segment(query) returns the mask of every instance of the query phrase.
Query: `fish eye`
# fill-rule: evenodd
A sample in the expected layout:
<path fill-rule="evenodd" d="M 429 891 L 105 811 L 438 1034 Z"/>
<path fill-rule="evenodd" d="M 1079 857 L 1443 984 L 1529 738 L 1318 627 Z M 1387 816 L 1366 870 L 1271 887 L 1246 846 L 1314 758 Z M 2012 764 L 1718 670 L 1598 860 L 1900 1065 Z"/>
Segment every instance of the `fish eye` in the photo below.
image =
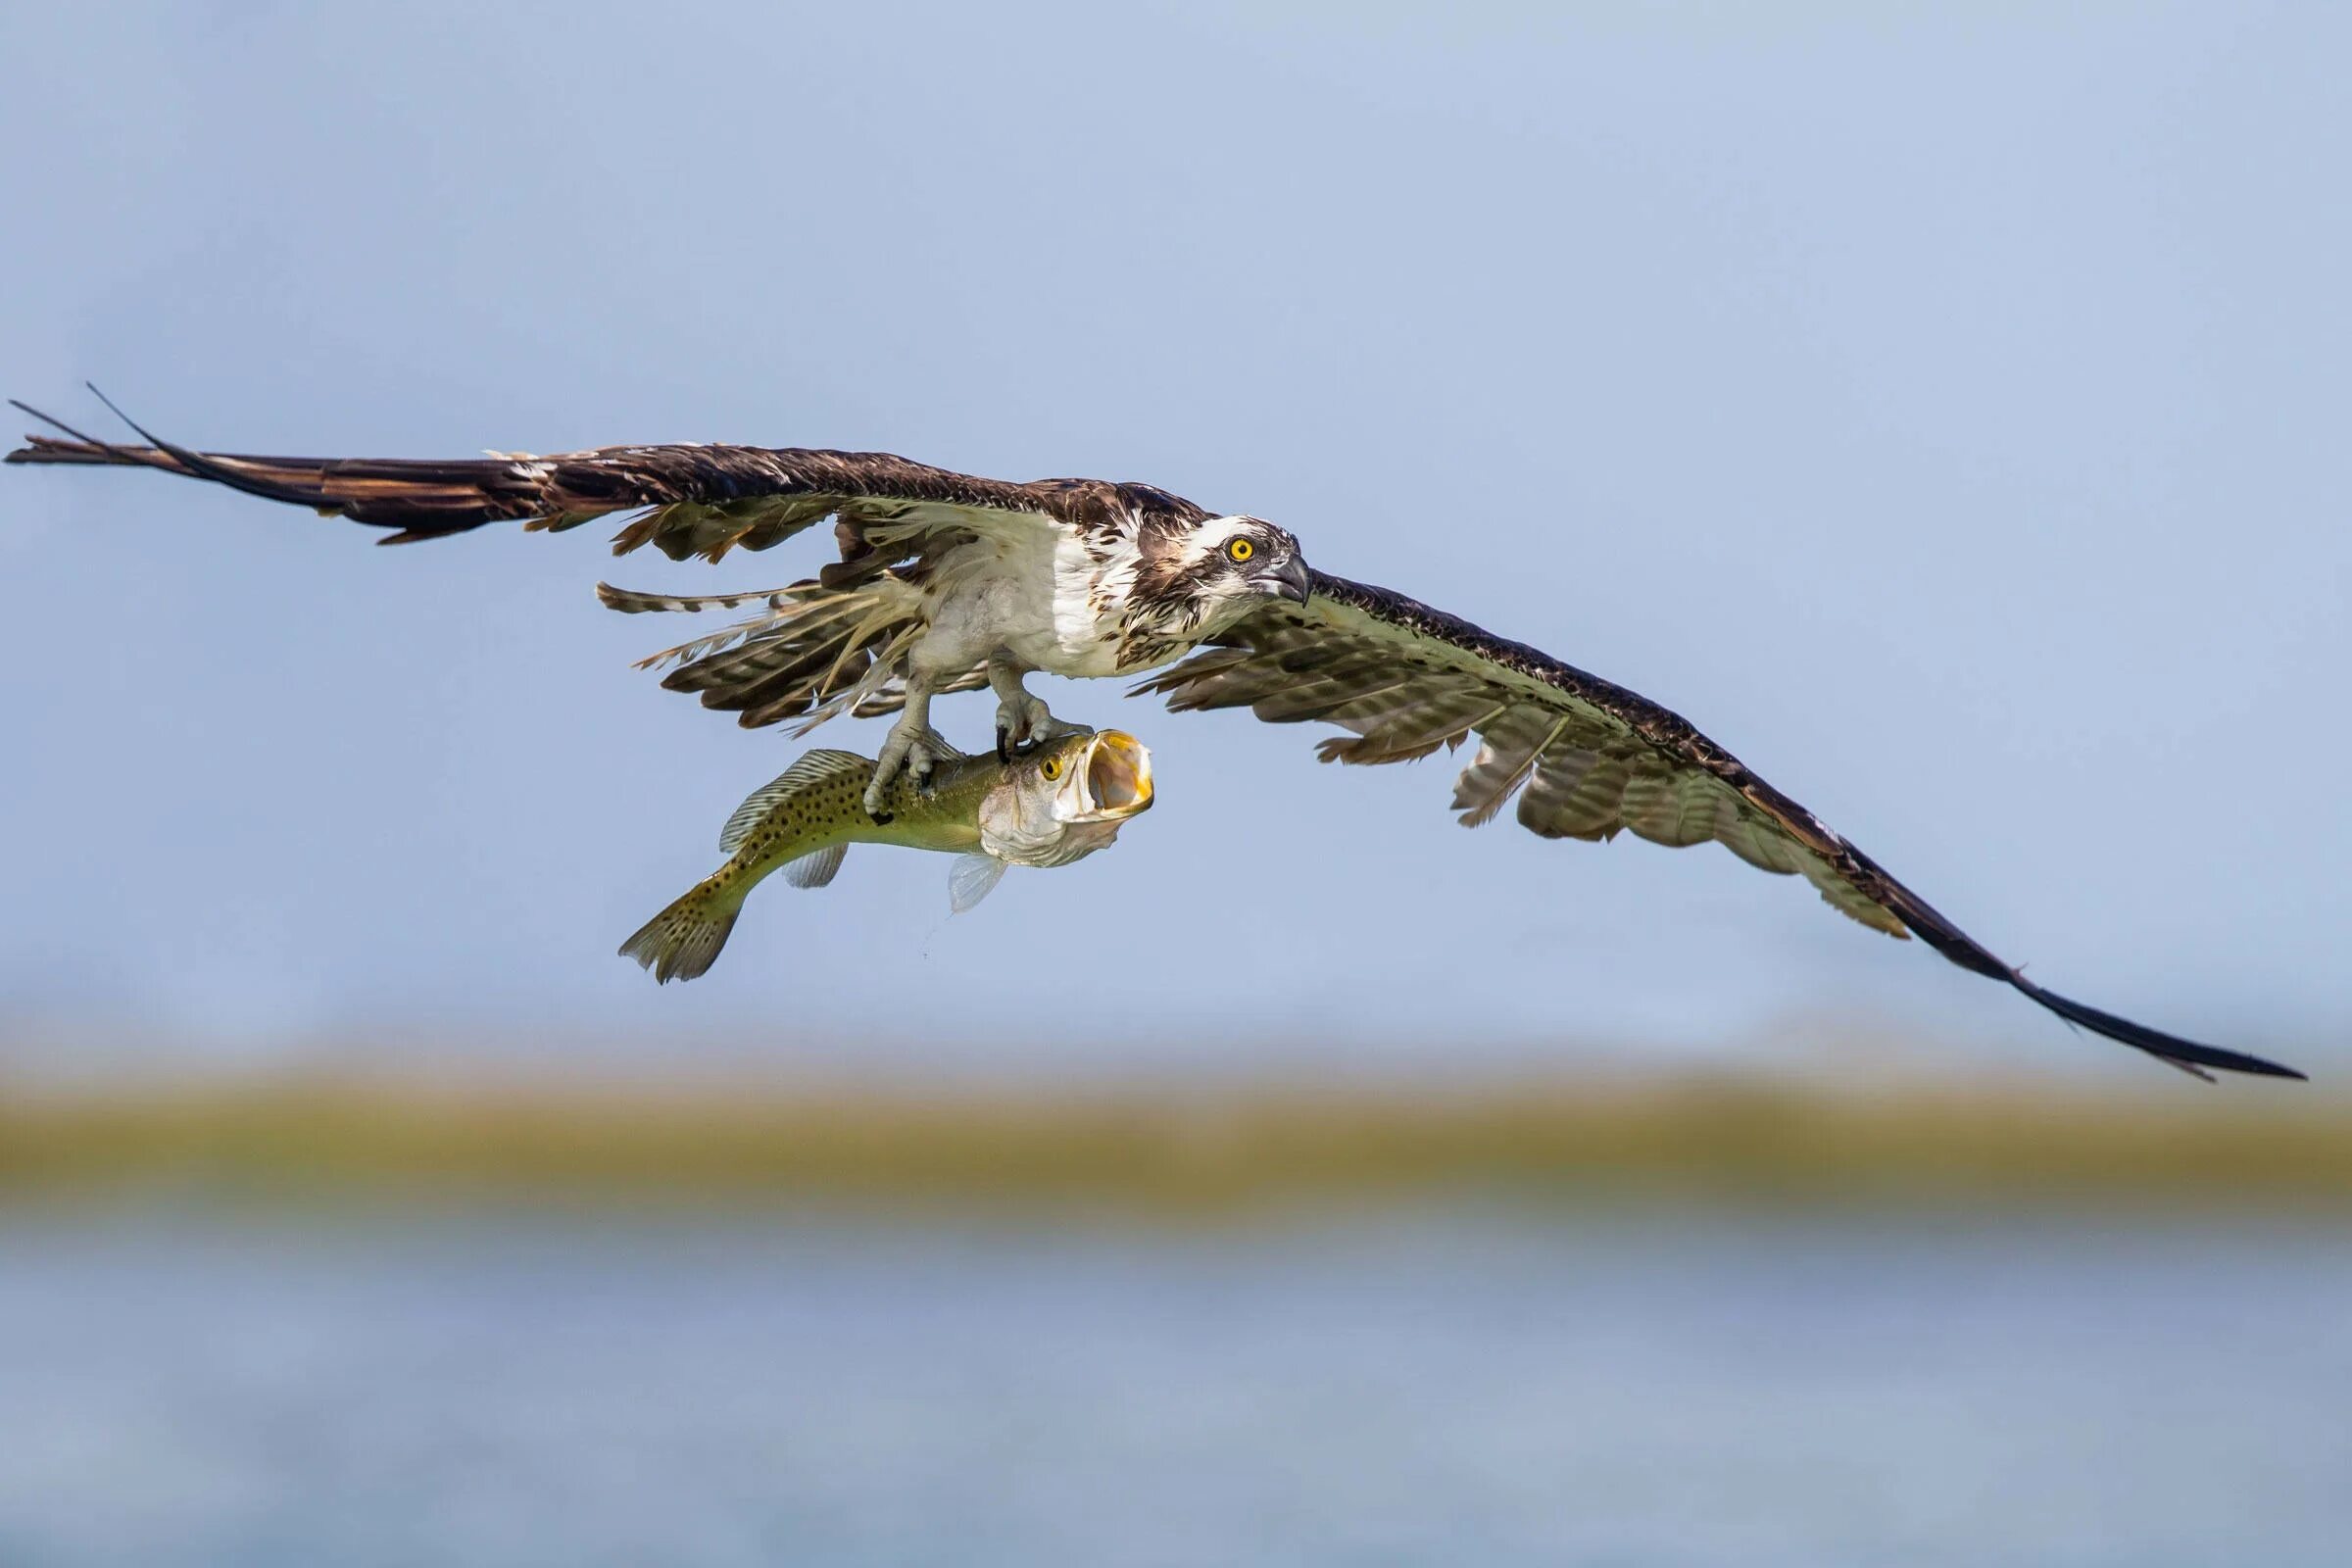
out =
<path fill-rule="evenodd" d="M 1048 758 L 1041 763 L 1041 773 L 1046 780 L 1051 781 L 1058 779 L 1063 769 L 1063 765 L 1059 758 Z"/>
<path fill-rule="evenodd" d="M 1243 537 L 1237 537 L 1229 541 L 1225 551 L 1235 564 L 1243 564 L 1249 562 L 1255 553 L 1255 547 L 1251 541 Z"/>

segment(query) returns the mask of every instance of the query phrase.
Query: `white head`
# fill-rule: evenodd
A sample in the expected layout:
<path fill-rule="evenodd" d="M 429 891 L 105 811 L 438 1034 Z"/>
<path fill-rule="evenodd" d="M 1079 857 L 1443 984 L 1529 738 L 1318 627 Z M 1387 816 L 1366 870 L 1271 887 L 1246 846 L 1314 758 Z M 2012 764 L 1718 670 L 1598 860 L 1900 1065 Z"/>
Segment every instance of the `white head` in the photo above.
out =
<path fill-rule="evenodd" d="M 1218 631 L 1271 597 L 1305 604 L 1313 579 L 1291 533 L 1262 519 L 1245 515 L 1210 517 L 1190 528 L 1173 529 L 1147 545 L 1134 591 L 1134 607 L 1144 620 L 1183 633 L 1200 634 Z"/>

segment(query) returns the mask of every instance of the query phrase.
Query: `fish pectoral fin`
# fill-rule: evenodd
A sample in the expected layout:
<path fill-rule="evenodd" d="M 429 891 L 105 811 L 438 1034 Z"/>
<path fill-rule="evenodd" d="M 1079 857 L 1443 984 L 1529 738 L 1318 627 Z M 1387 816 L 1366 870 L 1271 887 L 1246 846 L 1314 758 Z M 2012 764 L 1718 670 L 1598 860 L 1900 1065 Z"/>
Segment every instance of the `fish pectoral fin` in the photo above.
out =
<path fill-rule="evenodd" d="M 847 845 L 835 845 L 790 860 L 783 868 L 782 874 L 791 886 L 803 889 L 812 889 L 826 887 L 837 874 L 846 856 Z"/>
<path fill-rule="evenodd" d="M 951 908 L 953 913 L 962 913 L 979 904 L 998 884 L 1007 867 L 1007 862 L 984 852 L 974 852 L 957 857 L 950 872 Z"/>

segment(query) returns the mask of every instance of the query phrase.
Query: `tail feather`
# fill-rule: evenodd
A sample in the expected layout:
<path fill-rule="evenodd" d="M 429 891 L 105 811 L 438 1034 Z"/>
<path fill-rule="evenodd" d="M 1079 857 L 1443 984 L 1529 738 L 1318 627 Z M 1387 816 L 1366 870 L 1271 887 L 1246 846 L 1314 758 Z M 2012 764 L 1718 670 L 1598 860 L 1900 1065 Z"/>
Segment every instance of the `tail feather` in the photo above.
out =
<path fill-rule="evenodd" d="M 741 899 L 729 899 L 714 876 L 672 903 L 637 931 L 617 951 L 654 973 L 659 983 L 696 978 L 707 972 L 724 946 L 741 911 Z"/>
<path fill-rule="evenodd" d="M 765 601 L 751 617 L 642 660 L 643 666 L 671 665 L 662 682 L 666 689 L 697 693 L 707 708 L 738 713 L 745 728 L 797 720 L 802 731 L 844 710 L 886 711 L 904 702 L 900 665 L 924 624 L 921 591 L 894 573 L 885 572 L 851 588 L 835 589 L 809 582 L 733 602 Z M 600 596 L 609 607 L 626 612 L 725 607 L 734 596 L 680 597 L 646 594 L 600 585 Z"/>
<path fill-rule="evenodd" d="M 759 590 L 749 592 L 687 596 L 655 594 L 623 589 L 600 582 L 596 587 L 600 600 L 608 608 L 625 613 L 658 612 L 697 612 L 709 609 L 734 609 L 757 600 L 767 600 L 771 608 L 782 608 L 783 600 L 792 590 Z"/>

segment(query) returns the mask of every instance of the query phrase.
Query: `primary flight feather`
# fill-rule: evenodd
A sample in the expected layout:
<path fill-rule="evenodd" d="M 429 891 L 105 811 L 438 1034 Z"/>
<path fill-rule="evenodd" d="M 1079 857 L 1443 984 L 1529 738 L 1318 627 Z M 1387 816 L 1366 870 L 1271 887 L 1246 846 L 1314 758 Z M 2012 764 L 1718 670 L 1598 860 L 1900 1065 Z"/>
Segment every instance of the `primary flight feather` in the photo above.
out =
<path fill-rule="evenodd" d="M 1000 751 L 1071 734 L 1023 684 L 1029 672 L 1084 677 L 1150 675 L 1135 690 L 1164 695 L 1174 710 L 1244 706 L 1272 722 L 1319 720 L 1349 733 L 1320 743 L 1323 760 L 1364 764 L 1406 760 L 1477 740 L 1452 802 L 1467 825 L 1486 823 L 1514 802 L 1517 820 L 1540 836 L 1604 840 L 1624 831 L 1670 846 L 1716 840 L 1752 866 L 1804 877 L 1838 910 L 1891 937 L 1917 936 L 1953 963 L 2010 985 L 2061 1017 L 2202 1077 L 2213 1070 L 2300 1078 L 2279 1063 L 2173 1037 L 2048 991 L 1991 954 L 1869 858 L 1675 713 L 1625 689 L 1401 595 L 1310 569 L 1290 532 L 1249 514 L 1220 514 L 1153 486 L 1088 479 L 1007 482 L 960 474 L 885 454 L 682 444 L 443 462 L 272 458 L 196 452 L 148 435 L 137 447 L 93 440 L 19 404 L 67 435 L 30 437 L 8 463 L 151 466 L 387 529 L 384 544 L 436 538 L 503 520 L 554 531 L 625 513 L 614 554 L 650 545 L 675 560 L 771 548 L 830 517 L 839 553 L 816 576 L 774 591 L 678 598 L 599 586 L 609 607 L 630 612 L 757 607 L 749 618 L 649 660 L 674 664 L 663 682 L 754 726 L 897 711 L 866 797 L 874 809 L 902 770 L 919 777 L 956 755 L 929 725 L 933 696 L 987 686 L 997 695 Z"/>

